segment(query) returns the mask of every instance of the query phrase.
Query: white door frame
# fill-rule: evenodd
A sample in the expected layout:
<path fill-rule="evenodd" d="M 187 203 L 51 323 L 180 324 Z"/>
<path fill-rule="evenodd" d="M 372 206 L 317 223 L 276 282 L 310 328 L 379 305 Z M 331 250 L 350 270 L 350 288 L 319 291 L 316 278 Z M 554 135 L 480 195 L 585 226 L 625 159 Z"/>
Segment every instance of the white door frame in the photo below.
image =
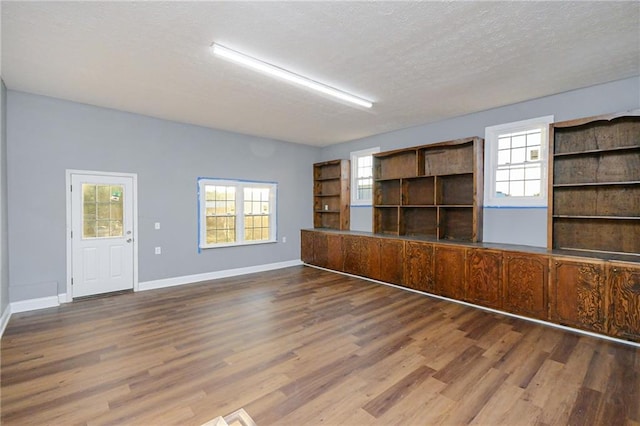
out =
<path fill-rule="evenodd" d="M 133 290 L 138 291 L 138 237 L 138 216 L 137 193 L 137 174 L 133 173 L 129 173 L 107 172 L 67 169 L 65 175 L 66 213 L 66 295 L 59 295 L 60 303 L 71 302 L 73 298 L 72 285 L 71 281 L 73 273 L 72 264 L 72 241 L 71 237 L 72 223 L 72 200 L 70 188 L 71 189 L 72 175 L 93 175 L 115 177 L 124 177 L 131 178 L 133 183 L 133 216 L 132 220 L 133 232 Z"/>

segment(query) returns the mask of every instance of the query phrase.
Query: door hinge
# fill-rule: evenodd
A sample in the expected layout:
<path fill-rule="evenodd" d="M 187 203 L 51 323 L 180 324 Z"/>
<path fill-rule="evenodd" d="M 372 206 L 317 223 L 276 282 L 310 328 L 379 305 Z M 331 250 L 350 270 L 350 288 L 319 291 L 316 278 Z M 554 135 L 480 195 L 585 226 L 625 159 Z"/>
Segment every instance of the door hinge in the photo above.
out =
<path fill-rule="evenodd" d="M 72 192 L 72 190 L 73 186 L 71 184 L 70 186 L 70 192 Z"/>
<path fill-rule="evenodd" d="M 70 234 L 71 238 L 73 238 L 73 232 L 72 230 Z"/>
<path fill-rule="evenodd" d="M 71 279 L 71 285 L 75 284 L 74 283 L 74 279 L 72 277 Z"/>

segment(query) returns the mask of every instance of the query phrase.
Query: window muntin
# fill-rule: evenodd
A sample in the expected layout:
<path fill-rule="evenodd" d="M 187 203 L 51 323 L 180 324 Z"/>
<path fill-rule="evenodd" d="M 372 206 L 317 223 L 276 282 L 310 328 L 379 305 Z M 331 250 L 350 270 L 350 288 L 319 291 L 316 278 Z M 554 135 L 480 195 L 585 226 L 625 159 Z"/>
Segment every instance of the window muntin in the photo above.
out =
<path fill-rule="evenodd" d="M 351 205 L 372 205 L 373 189 L 373 154 L 379 152 L 380 148 L 372 148 L 351 153 Z"/>
<path fill-rule="evenodd" d="M 546 189 L 547 173 L 548 127 L 553 121 L 553 116 L 548 116 L 535 119 L 500 125 L 486 128 L 486 137 L 485 206 L 543 207 L 547 205 Z"/>
<path fill-rule="evenodd" d="M 198 183 L 199 193 L 200 226 L 199 243 L 199 248 L 208 248 L 261 243 L 276 241 L 276 195 L 277 185 L 274 183 L 239 181 L 205 178 L 201 178 Z"/>

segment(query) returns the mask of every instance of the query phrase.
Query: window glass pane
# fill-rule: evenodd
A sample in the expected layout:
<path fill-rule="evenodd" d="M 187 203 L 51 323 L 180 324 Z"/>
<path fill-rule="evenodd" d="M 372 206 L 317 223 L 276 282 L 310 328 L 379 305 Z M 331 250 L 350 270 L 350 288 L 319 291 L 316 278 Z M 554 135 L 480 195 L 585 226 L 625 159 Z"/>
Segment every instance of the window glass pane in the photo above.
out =
<path fill-rule="evenodd" d="M 510 149 L 511 147 L 511 138 L 509 137 L 500 137 L 498 140 L 498 148 L 499 150 Z"/>
<path fill-rule="evenodd" d="M 510 190 L 509 195 L 514 197 L 523 196 L 525 195 L 524 188 L 524 181 L 511 181 L 510 184 Z"/>
<path fill-rule="evenodd" d="M 512 149 L 515 148 L 524 147 L 526 144 L 526 135 L 522 134 L 517 136 L 512 137 L 511 141 L 511 145 Z"/>
<path fill-rule="evenodd" d="M 533 166 L 535 167 L 527 167 L 525 171 L 525 179 L 541 179 L 541 164 L 537 164 Z"/>
<path fill-rule="evenodd" d="M 516 164 L 523 163 L 525 162 L 525 158 L 526 150 L 525 148 L 520 148 L 516 149 L 512 149 L 511 154 L 511 164 Z"/>
<path fill-rule="evenodd" d="M 508 181 L 509 179 L 509 169 L 500 169 L 502 170 L 497 170 L 496 175 L 496 181 Z"/>
<path fill-rule="evenodd" d="M 509 150 L 502 150 L 498 151 L 498 165 L 503 165 L 511 163 L 510 158 L 511 151 Z"/>
<path fill-rule="evenodd" d="M 507 182 L 496 182 L 496 192 L 495 196 L 500 197 L 504 197 L 509 195 L 509 183 Z"/>
<path fill-rule="evenodd" d="M 527 146 L 540 146 L 541 144 L 541 131 L 539 130 L 535 130 L 537 131 L 528 134 L 527 137 Z"/>
<path fill-rule="evenodd" d="M 540 180 L 531 180 L 525 182 L 525 195 L 528 196 L 539 196 L 540 194 L 541 184 Z"/>
<path fill-rule="evenodd" d="M 532 147 L 527 147 L 527 149 L 526 160 L 530 162 L 533 161 L 539 161 L 540 159 L 540 148 L 539 146 L 536 146 Z"/>
<path fill-rule="evenodd" d="M 524 180 L 524 168 L 514 168 L 510 170 L 510 180 Z"/>

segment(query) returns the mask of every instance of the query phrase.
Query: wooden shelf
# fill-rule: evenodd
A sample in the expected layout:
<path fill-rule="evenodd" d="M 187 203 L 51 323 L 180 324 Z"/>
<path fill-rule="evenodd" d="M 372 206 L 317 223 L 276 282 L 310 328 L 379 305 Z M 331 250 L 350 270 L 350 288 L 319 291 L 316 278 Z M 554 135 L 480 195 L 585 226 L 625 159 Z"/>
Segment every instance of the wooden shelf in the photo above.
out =
<path fill-rule="evenodd" d="M 573 187 L 583 187 L 606 186 L 620 186 L 639 185 L 640 181 L 619 181 L 615 182 L 591 182 L 577 183 L 555 184 L 553 186 L 554 188 Z"/>
<path fill-rule="evenodd" d="M 637 139 L 640 134 L 640 110 L 631 112 L 556 123 L 550 125 L 550 140 L 554 154 L 550 159 L 548 225 L 548 245 L 550 249 L 561 248 L 607 253 L 621 253 L 628 254 L 640 252 L 640 146 Z"/>
<path fill-rule="evenodd" d="M 553 215 L 554 218 L 578 219 L 589 219 L 612 220 L 640 220 L 640 216 L 595 216 L 581 215 L 583 216 L 575 215 Z"/>
<path fill-rule="evenodd" d="M 349 160 L 334 160 L 315 164 L 313 167 L 314 187 L 314 204 L 313 208 L 314 216 L 314 227 L 319 228 L 345 230 L 349 230 L 350 212 L 350 164 Z"/>
<path fill-rule="evenodd" d="M 630 145 L 632 146 L 627 146 L 605 149 L 597 149 L 581 151 L 570 152 L 562 153 L 557 153 L 553 155 L 556 157 L 576 156 L 587 155 L 605 155 L 609 153 L 614 154 L 618 153 L 622 151 L 631 151 L 640 150 L 640 145 Z"/>
<path fill-rule="evenodd" d="M 374 154 L 374 232 L 397 235 L 424 236 L 445 239 L 457 239 L 471 241 L 482 241 L 482 208 L 483 140 L 478 137 L 457 140 Z"/>

